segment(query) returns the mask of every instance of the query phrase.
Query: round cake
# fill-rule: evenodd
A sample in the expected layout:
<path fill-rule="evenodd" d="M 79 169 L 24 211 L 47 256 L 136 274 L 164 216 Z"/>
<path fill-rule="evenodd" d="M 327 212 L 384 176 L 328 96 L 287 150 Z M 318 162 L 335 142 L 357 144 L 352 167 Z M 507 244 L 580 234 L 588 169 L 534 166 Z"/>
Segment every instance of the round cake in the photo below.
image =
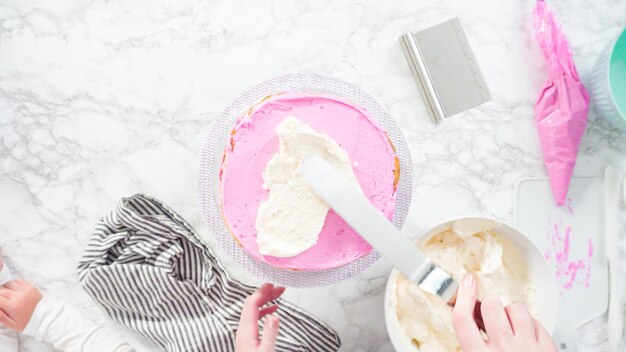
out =
<path fill-rule="evenodd" d="M 263 262 L 282 269 L 315 271 L 339 267 L 369 254 L 372 248 L 346 223 L 331 209 L 328 213 L 316 243 L 301 253 L 290 257 L 278 257 L 261 254 L 257 242 L 256 218 L 260 204 L 267 200 L 269 191 L 264 188 L 263 173 L 269 160 L 279 151 L 279 139 L 276 132 L 277 125 L 288 117 L 294 117 L 317 132 L 334 140 L 348 155 L 356 178 L 364 194 L 388 219 L 392 220 L 396 202 L 396 190 L 400 173 L 399 161 L 393 146 L 384 130 L 361 108 L 344 99 L 328 95 L 309 92 L 287 92 L 267 97 L 240 116 L 231 132 L 224 151 L 219 177 L 220 205 L 225 223 L 235 239 L 251 256 Z"/>

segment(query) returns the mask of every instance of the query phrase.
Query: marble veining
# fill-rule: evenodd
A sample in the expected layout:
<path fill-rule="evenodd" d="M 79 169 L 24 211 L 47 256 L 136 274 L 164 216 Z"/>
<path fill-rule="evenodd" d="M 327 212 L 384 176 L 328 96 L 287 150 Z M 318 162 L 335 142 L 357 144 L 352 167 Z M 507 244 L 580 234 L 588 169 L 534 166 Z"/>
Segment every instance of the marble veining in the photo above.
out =
<path fill-rule="evenodd" d="M 120 197 L 143 191 L 162 200 L 191 222 L 212 246 L 216 242 L 200 219 L 195 180 L 199 146 L 213 118 L 233 99 L 251 84 L 288 72 L 307 71 L 329 74 L 362 86 L 390 110 L 408 140 L 415 172 L 413 205 L 408 225 L 414 231 L 452 215 L 485 214 L 512 222 L 514 187 L 519 178 L 545 175 L 533 119 L 533 105 L 545 77 L 545 67 L 532 33 L 531 12 L 533 1 L 496 0 L 474 1 L 451 0 L 395 1 L 357 0 L 213 0 L 153 1 L 87 0 L 2 0 L 0 8 L 0 245 L 19 275 L 29 278 L 48 295 L 66 302 L 84 314 L 107 325 L 114 326 L 78 286 L 75 267 L 95 223 Z M 460 16 L 494 101 L 450 119 L 436 127 L 430 123 L 397 41 L 401 34 L 433 25 L 455 16 Z M 384 285 L 391 266 L 382 260 L 358 276 L 332 287 L 288 290 L 285 296 L 325 320 L 340 333 L 345 351 L 392 351 L 382 317 Z M 588 83 L 591 69 L 600 52 L 625 24 L 626 3 L 622 0 L 553 0 L 549 1 L 570 41 L 582 80 Z M 609 162 L 626 171 L 626 137 L 597 116 L 592 107 L 575 172 L 576 176 L 601 176 L 603 168 Z M 605 318 L 598 318 L 581 330 L 581 351 L 605 351 Z M 626 280 L 626 211 L 621 207 L 620 277 Z M 236 277 L 251 282 L 257 281 L 222 254 L 222 258 Z M 50 351 L 48 347 L 24 338 L 22 351 Z M 132 340 L 140 351 L 154 351 L 151 345 L 115 326 Z"/>

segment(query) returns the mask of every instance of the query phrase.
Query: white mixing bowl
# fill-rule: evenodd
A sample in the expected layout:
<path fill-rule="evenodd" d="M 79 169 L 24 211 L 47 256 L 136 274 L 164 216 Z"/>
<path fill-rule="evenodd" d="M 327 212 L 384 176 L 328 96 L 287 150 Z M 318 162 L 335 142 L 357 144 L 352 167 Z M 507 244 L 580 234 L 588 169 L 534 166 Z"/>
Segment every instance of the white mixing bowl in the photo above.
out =
<path fill-rule="evenodd" d="M 539 320 L 549 333 L 553 333 L 556 325 L 558 310 L 558 291 L 556 282 L 553 275 L 553 271 L 548 264 L 541 252 L 530 239 L 517 229 L 509 225 L 501 224 L 492 230 L 512 242 L 528 264 L 528 272 L 529 278 L 536 290 L 536 310 L 538 315 L 534 317 Z M 396 310 L 396 280 L 399 273 L 394 269 L 388 278 L 385 295 L 385 319 L 390 339 L 396 350 L 400 352 L 412 352 L 419 351 L 412 343 L 397 319 Z M 472 220 L 500 222 L 494 219 L 475 217 L 469 217 L 447 221 L 431 228 L 415 237 L 416 243 L 422 243 L 437 234 L 451 228 L 454 221 Z"/>

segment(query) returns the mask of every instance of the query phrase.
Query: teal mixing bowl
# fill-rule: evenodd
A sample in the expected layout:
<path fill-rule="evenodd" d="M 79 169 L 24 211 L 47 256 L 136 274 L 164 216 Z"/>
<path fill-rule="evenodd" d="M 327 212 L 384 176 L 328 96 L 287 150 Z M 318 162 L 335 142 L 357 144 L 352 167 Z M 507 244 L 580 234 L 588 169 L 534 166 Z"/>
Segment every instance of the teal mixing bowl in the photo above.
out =
<path fill-rule="evenodd" d="M 616 39 L 612 41 L 603 51 L 597 60 L 593 70 L 591 86 L 592 96 L 596 109 L 600 115 L 608 120 L 615 126 L 626 132 L 626 27 Z"/>

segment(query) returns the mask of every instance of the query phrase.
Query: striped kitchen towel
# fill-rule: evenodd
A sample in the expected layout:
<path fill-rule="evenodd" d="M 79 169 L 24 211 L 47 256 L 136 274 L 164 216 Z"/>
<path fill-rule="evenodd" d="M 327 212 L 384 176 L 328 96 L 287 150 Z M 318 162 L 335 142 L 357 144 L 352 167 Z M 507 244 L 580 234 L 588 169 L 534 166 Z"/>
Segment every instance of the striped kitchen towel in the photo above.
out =
<path fill-rule="evenodd" d="M 257 288 L 232 279 L 212 250 L 202 243 L 194 229 L 170 208 L 154 198 L 139 194 L 121 200 L 113 211 L 99 222 L 79 264 L 78 271 L 81 285 L 87 292 L 113 319 L 150 340 L 167 351 L 176 352 L 203 351 L 234 351 L 234 339 L 244 301 Z M 281 321 L 275 351 L 338 351 L 340 344 L 338 336 L 330 327 L 292 304 L 279 299 L 278 315 Z"/>

